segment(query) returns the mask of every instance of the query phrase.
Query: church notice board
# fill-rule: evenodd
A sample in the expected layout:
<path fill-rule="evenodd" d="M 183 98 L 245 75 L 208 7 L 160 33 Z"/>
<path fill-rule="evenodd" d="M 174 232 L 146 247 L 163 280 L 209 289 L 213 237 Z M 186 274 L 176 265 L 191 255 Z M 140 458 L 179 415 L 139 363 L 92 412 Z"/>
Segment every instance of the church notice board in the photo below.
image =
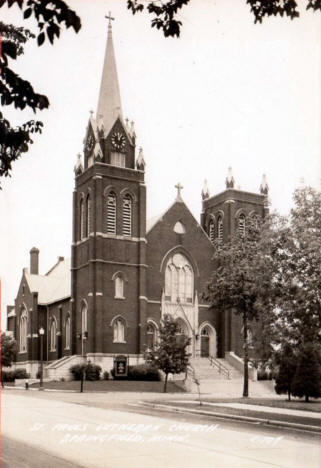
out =
<path fill-rule="evenodd" d="M 115 357 L 114 358 L 114 373 L 115 377 L 127 377 L 128 375 L 128 357 L 124 355 L 119 355 Z"/>

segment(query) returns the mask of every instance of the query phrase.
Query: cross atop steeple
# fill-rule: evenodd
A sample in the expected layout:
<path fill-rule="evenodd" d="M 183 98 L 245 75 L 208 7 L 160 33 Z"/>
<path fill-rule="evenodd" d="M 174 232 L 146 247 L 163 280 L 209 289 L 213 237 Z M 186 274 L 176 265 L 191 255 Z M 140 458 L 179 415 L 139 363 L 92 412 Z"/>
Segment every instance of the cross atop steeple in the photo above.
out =
<path fill-rule="evenodd" d="M 183 187 L 180 183 L 180 182 L 176 184 L 175 187 L 177 190 L 177 195 L 176 200 L 181 201 L 182 201 L 181 195 L 181 191 L 183 188 Z"/>
<path fill-rule="evenodd" d="M 111 16 L 111 12 L 109 10 L 108 14 L 109 15 L 104 17 L 109 20 L 108 23 L 108 28 L 110 28 L 110 30 L 112 25 L 111 21 L 114 20 L 115 20 L 115 18 Z"/>

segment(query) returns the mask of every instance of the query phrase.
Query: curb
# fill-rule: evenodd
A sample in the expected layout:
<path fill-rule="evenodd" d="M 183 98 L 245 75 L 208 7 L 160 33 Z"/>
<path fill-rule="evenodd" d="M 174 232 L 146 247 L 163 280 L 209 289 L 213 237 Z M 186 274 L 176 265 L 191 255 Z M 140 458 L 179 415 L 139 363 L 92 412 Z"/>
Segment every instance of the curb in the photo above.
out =
<path fill-rule="evenodd" d="M 226 419 L 237 421 L 253 423 L 260 423 L 264 425 L 274 426 L 287 428 L 316 433 L 321 433 L 321 427 L 296 423 L 289 422 L 277 420 L 258 418 L 247 416 L 211 412 L 211 411 L 191 409 L 161 404 L 157 404 L 145 402 L 139 402 L 144 406 L 167 411 L 173 411 L 179 413 L 186 413 L 217 417 L 217 418 Z"/>

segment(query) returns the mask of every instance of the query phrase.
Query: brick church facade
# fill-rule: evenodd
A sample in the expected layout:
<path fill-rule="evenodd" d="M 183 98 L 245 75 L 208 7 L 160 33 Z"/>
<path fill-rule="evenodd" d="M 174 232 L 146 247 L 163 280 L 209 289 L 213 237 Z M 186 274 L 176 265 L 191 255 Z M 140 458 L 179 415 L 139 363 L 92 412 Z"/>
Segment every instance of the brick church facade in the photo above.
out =
<path fill-rule="evenodd" d="M 267 185 L 264 178 L 258 194 L 237 190 L 230 170 L 226 180 L 226 191 L 210 197 L 206 183 L 202 191 L 202 211 L 199 224 L 181 198 L 181 185 L 177 185 L 177 197 L 162 216 L 146 221 L 145 159 L 141 148 L 136 156 L 134 125 L 123 119 L 111 27 L 109 23 L 107 44 L 96 118 L 90 117 L 85 137 L 83 158 L 79 155 L 75 170 L 75 187 L 73 197 L 73 238 L 70 261 L 60 257 L 57 263 L 46 275 L 38 275 L 39 251 L 34 247 L 30 252 L 30 269 L 24 269 L 14 306 L 8 306 L 7 327 L 18 342 L 17 366 L 24 367 L 34 376 L 38 369 L 40 356 L 40 342 L 39 329 L 43 328 L 44 359 L 49 363 L 72 355 L 85 356 L 109 371 L 114 355 L 125 354 L 135 363 L 142 359 L 144 351 L 156 345 L 158 325 L 163 314 L 170 314 L 179 320 L 182 332 L 191 338 L 190 352 L 193 357 L 203 356 L 224 357 L 228 351 L 242 356 L 241 329 L 240 319 L 230 313 L 219 314 L 201 299 L 214 266 L 212 261 L 213 243 L 216 239 L 223 243 L 238 229 L 244 229 L 247 217 L 254 216 L 264 218 L 267 211 Z"/>

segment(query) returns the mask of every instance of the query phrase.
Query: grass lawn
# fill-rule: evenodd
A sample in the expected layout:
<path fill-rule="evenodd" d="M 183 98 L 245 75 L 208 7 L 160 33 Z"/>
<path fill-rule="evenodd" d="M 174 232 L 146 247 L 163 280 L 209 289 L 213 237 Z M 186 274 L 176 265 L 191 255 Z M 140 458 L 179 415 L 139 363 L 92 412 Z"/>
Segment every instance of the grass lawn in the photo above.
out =
<path fill-rule="evenodd" d="M 164 384 L 163 382 L 153 381 L 134 381 L 103 380 L 99 381 L 84 381 L 84 392 L 149 392 L 162 393 Z M 68 381 L 64 382 L 58 381 L 60 382 L 44 382 L 44 389 L 61 390 L 67 390 L 80 391 L 80 381 Z M 183 393 L 184 391 L 183 387 L 177 382 L 168 382 L 167 387 L 167 393 Z M 38 388 L 40 384 L 37 383 L 30 385 L 30 388 Z"/>
<path fill-rule="evenodd" d="M 235 399 L 205 399 L 203 400 L 215 403 L 225 403 L 223 402 L 230 403 L 235 402 L 244 404 L 265 406 L 279 408 L 283 408 L 308 411 L 317 412 L 321 414 L 321 399 L 314 400 L 314 399 L 307 403 L 303 400 L 295 399 L 289 402 L 285 399 L 252 398 L 239 398 Z"/>

